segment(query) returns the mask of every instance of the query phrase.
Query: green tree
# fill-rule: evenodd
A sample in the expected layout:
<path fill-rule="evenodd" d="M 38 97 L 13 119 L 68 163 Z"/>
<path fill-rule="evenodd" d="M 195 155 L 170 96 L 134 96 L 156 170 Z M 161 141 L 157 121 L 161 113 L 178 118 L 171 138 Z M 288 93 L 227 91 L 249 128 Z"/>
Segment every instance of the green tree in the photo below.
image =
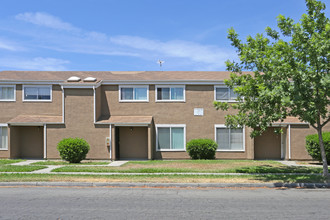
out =
<path fill-rule="evenodd" d="M 259 135 L 276 121 L 282 121 L 289 116 L 297 117 L 302 121 L 308 122 L 318 133 L 323 165 L 323 177 L 329 176 L 327 163 L 322 135 L 322 129 L 330 120 L 329 108 L 330 100 L 330 22 L 324 12 L 326 6 L 322 2 L 314 0 L 306 0 L 307 14 L 302 15 L 300 22 L 296 23 L 290 18 L 280 15 L 277 18 L 279 32 L 269 27 L 265 28 L 266 34 L 258 34 L 254 37 L 248 36 L 246 42 L 242 42 L 233 28 L 229 29 L 228 36 L 232 45 L 236 48 L 240 61 L 226 62 L 227 70 L 232 72 L 230 79 L 224 82 L 238 94 L 237 103 L 231 104 L 220 102 L 213 102 L 216 109 L 227 110 L 231 107 L 238 110 L 238 114 L 225 116 L 227 126 L 237 127 L 239 125 L 245 125 L 252 128 L 251 137 Z"/>

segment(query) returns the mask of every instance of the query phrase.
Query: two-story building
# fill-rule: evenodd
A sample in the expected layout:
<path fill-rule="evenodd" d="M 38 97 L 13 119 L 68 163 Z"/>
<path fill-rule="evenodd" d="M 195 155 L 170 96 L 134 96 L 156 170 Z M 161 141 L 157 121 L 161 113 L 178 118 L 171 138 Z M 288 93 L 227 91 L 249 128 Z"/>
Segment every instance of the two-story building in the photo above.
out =
<path fill-rule="evenodd" d="M 316 132 L 307 123 L 301 122 L 294 118 L 288 118 L 285 122 L 273 125 L 284 127 L 284 134 L 278 134 L 274 132 L 274 127 L 268 129 L 262 136 L 253 139 L 249 137 L 250 129 L 246 127 L 232 129 L 225 127 L 225 115 L 229 112 L 217 111 L 213 106 L 213 100 L 235 102 L 235 93 L 224 85 L 224 79 L 229 78 L 230 72 L 182 71 L 99 72 L 75 71 L 1 71 L 0 76 L 0 158 L 43 158 L 51 159 L 60 158 L 56 148 L 58 142 L 64 138 L 73 137 L 83 138 L 92 146 L 86 159 L 180 159 L 189 158 L 186 148 L 186 144 L 189 140 L 197 138 L 207 138 L 215 140 L 219 145 L 215 158 L 223 159 L 311 159 L 305 149 L 305 136 Z"/>

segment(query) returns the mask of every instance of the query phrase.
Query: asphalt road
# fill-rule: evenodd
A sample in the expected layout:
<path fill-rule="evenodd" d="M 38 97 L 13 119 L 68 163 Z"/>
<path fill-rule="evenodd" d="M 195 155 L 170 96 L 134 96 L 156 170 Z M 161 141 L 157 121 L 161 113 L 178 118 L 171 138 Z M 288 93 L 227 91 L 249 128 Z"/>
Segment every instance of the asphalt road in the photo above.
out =
<path fill-rule="evenodd" d="M 287 189 L 283 190 L 277 189 L 212 189 L 136 188 L 100 188 L 40 187 L 0 187 L 0 219 L 330 219 L 330 190 L 322 189 Z"/>

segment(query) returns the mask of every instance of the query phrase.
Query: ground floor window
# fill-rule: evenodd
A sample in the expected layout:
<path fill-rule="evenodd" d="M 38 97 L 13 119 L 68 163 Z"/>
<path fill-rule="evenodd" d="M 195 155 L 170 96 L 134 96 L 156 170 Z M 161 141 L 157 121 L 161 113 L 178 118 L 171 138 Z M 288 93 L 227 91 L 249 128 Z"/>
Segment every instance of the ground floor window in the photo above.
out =
<path fill-rule="evenodd" d="M 156 129 L 157 135 L 156 139 L 157 143 L 156 142 L 157 150 L 163 151 L 161 150 L 168 151 L 166 150 L 173 151 L 178 151 L 185 150 L 185 125 L 156 125 Z"/>
<path fill-rule="evenodd" d="M 218 145 L 218 151 L 244 151 L 244 129 L 242 128 L 227 128 L 226 126 L 222 125 L 216 125 L 215 128 L 215 138 Z"/>
<path fill-rule="evenodd" d="M 8 148 L 8 128 L 3 126 L 0 126 L 0 150 L 7 150 Z"/>

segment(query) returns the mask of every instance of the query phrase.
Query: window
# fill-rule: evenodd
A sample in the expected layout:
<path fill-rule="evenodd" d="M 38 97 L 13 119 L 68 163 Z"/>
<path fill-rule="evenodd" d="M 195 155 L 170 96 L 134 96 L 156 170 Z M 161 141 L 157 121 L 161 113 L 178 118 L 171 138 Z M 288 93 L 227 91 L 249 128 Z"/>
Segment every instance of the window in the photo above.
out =
<path fill-rule="evenodd" d="M 149 99 L 148 94 L 148 90 L 149 90 L 148 86 L 120 86 L 119 93 L 120 98 L 118 99 L 121 101 L 148 101 Z"/>
<path fill-rule="evenodd" d="M 0 150 L 8 150 L 8 128 L 5 126 L 0 125 Z"/>
<path fill-rule="evenodd" d="M 157 133 L 156 144 L 158 152 L 159 151 L 184 151 L 185 149 L 185 125 L 156 125 Z"/>
<path fill-rule="evenodd" d="M 14 101 L 16 100 L 15 87 L 16 86 L 0 86 L 0 101 Z"/>
<path fill-rule="evenodd" d="M 185 87 L 183 86 L 156 86 L 156 101 L 184 101 L 185 99 Z"/>
<path fill-rule="evenodd" d="M 218 101 L 236 101 L 235 99 L 237 98 L 237 94 L 235 93 L 234 93 L 233 89 L 231 89 L 227 87 L 215 87 L 215 100 Z"/>
<path fill-rule="evenodd" d="M 23 101 L 51 101 L 52 97 L 51 95 L 52 91 L 51 86 L 23 86 L 23 91 L 24 89 L 23 96 Z"/>
<path fill-rule="evenodd" d="M 244 151 L 244 129 L 242 128 L 228 128 L 224 125 L 216 125 L 215 128 L 215 138 L 218 145 L 218 150 L 221 151 Z"/>

